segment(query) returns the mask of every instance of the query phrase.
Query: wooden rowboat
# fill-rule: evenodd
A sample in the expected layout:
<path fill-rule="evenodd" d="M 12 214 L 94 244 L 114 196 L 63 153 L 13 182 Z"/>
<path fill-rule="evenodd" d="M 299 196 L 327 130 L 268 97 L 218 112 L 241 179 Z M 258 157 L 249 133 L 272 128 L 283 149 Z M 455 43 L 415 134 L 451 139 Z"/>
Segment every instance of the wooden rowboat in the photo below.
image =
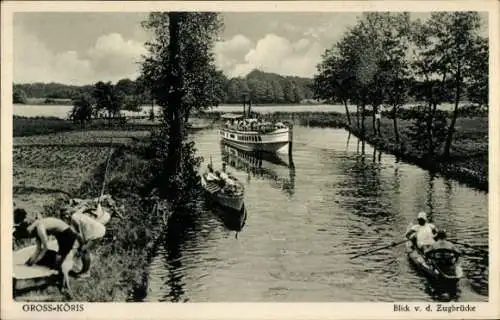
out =
<path fill-rule="evenodd" d="M 48 268 L 48 267 L 36 265 L 30 266 L 24 265 L 31 255 L 32 256 L 36 249 L 36 245 L 32 245 L 13 252 L 13 296 L 16 297 L 29 291 L 53 285 L 58 285 L 61 278 L 59 271 Z M 63 265 L 65 269 L 70 270 L 74 264 L 73 249 L 68 255 Z M 53 240 L 48 242 L 48 248 L 57 252 L 58 248 L 57 241 Z"/>
<path fill-rule="evenodd" d="M 446 266 L 440 265 L 439 261 L 432 257 L 443 253 L 436 249 L 431 256 L 427 257 L 418 249 L 414 247 L 413 242 L 409 241 L 406 244 L 406 249 L 408 258 L 413 266 L 429 280 L 429 283 L 435 293 L 456 295 L 459 289 L 458 286 L 460 280 L 463 276 L 463 270 L 456 260 L 451 264 Z"/>
<path fill-rule="evenodd" d="M 244 187 L 239 181 L 235 181 L 237 185 L 235 189 L 232 192 L 228 192 L 227 188 L 223 188 L 217 181 L 207 181 L 207 172 L 201 176 L 201 184 L 209 198 L 213 201 L 224 207 L 241 212 L 243 208 L 244 204 Z"/>

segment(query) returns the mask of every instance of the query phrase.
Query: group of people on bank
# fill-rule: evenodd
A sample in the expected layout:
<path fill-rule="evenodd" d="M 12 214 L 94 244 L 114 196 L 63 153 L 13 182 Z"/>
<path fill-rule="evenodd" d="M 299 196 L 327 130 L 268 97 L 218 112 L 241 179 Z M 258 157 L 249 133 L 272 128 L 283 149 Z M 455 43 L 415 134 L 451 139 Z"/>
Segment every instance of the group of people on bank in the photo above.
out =
<path fill-rule="evenodd" d="M 81 199 L 70 199 L 62 209 L 60 217 L 43 217 L 39 215 L 31 215 L 23 208 L 14 208 L 14 240 L 34 238 L 36 242 L 36 249 L 32 256 L 25 262 L 26 266 L 39 265 L 60 271 L 63 277 L 61 289 L 71 296 L 71 289 L 69 283 L 69 276 L 80 277 L 88 277 L 91 264 L 91 250 L 99 240 L 106 235 L 106 225 L 110 220 L 111 216 L 110 211 L 122 216 L 114 201 L 108 194 L 98 198 L 85 200 Z M 75 254 L 71 257 L 81 260 L 81 270 L 74 270 L 74 263 L 65 263 L 73 250 Z M 57 251 L 50 250 L 48 245 L 49 236 L 53 236 L 57 242 L 58 247 Z M 103 204 L 106 206 L 107 210 L 103 209 Z"/>

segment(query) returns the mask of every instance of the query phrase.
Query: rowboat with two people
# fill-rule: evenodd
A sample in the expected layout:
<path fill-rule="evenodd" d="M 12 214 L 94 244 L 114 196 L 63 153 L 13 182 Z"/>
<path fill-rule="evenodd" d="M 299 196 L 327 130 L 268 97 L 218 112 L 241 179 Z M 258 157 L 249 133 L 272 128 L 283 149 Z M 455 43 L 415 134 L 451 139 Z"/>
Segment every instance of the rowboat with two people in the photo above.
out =
<path fill-rule="evenodd" d="M 438 230 L 432 223 L 428 222 L 427 216 L 425 212 L 420 212 L 417 217 L 418 224 L 409 227 L 406 233 L 406 238 L 411 241 L 406 241 L 406 251 L 409 259 L 412 264 L 429 279 L 434 290 L 452 295 L 456 295 L 458 290 L 458 282 L 463 276 L 463 271 L 460 265 L 459 260 L 461 253 L 451 242 L 447 240 L 447 236 L 445 230 Z"/>
<path fill-rule="evenodd" d="M 240 212 L 244 209 L 244 185 L 237 178 L 226 172 L 226 164 L 223 162 L 221 171 L 214 171 L 212 163 L 207 165 L 207 171 L 201 175 L 201 184 L 210 200 L 224 207 Z"/>

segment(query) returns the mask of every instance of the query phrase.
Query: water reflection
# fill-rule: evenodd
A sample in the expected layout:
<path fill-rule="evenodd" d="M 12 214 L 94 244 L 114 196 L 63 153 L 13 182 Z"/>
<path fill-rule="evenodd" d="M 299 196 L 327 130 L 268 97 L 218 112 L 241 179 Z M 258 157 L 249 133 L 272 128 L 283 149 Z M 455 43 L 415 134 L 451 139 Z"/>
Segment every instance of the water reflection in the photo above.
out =
<path fill-rule="evenodd" d="M 290 156 L 287 160 L 276 154 L 263 153 L 257 152 L 247 152 L 222 143 L 220 144 L 222 160 L 235 169 L 247 173 L 247 182 L 250 183 L 252 177 L 269 179 L 273 188 L 279 189 L 289 196 L 293 196 L 295 192 L 295 182 L 296 172 L 293 160 Z"/>
<path fill-rule="evenodd" d="M 173 215 L 169 218 L 167 230 L 165 237 L 165 246 L 166 253 L 164 256 L 167 273 L 165 285 L 169 289 L 165 294 L 164 298 L 172 302 L 182 301 L 184 293 L 184 286 L 183 275 L 184 277 L 182 258 L 183 250 L 183 245 L 189 240 L 195 237 L 196 230 L 192 215 L 183 217 L 179 215 Z"/>
<path fill-rule="evenodd" d="M 225 207 L 220 206 L 216 203 L 212 203 L 206 202 L 205 210 L 209 211 L 215 215 L 222 222 L 226 229 L 237 232 L 241 232 L 246 222 L 248 212 L 246 207 L 244 204 L 242 210 L 238 211 Z"/>
<path fill-rule="evenodd" d="M 387 209 L 384 203 L 379 200 L 384 190 L 382 189 L 381 172 L 381 166 L 376 157 L 377 150 L 373 149 L 373 156 L 372 161 L 366 159 L 365 146 L 358 150 L 357 154 L 349 157 L 344 161 L 339 164 L 340 168 L 346 173 L 345 178 L 337 183 L 340 187 L 337 192 L 342 198 L 342 204 L 350 209 L 354 209 L 353 213 L 357 215 L 371 217 L 375 219 L 378 216 L 384 216 L 388 214 Z M 364 141 L 360 143 L 364 146 Z"/>

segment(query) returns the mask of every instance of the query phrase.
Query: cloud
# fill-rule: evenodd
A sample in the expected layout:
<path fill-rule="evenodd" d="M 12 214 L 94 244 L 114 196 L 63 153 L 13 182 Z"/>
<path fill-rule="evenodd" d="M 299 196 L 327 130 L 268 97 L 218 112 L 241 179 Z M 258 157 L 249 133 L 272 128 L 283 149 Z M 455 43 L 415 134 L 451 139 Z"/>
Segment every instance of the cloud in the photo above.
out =
<path fill-rule="evenodd" d="M 233 66 L 238 63 L 239 59 L 245 54 L 252 48 L 253 44 L 248 38 L 244 36 L 239 34 L 226 41 L 220 41 L 216 43 L 214 48 L 216 65 L 223 70 L 229 69 Z"/>
<path fill-rule="evenodd" d="M 102 76 L 109 75 L 112 79 L 117 80 L 126 76 L 135 78 L 137 76 L 138 66 L 137 64 L 140 60 L 141 54 L 147 54 L 143 44 L 141 43 L 130 40 L 125 40 L 119 33 L 114 33 L 112 34 L 104 35 L 98 38 L 94 46 L 87 51 L 88 56 L 96 73 Z"/>
<path fill-rule="evenodd" d="M 254 69 L 258 69 L 264 71 L 278 73 L 284 75 L 292 75 L 310 77 L 315 73 L 317 64 L 320 60 L 323 49 L 321 45 L 317 42 L 311 42 L 309 39 L 303 38 L 295 42 L 290 42 L 287 38 L 281 37 L 275 34 L 267 34 L 262 38 L 242 56 L 238 59 L 228 56 L 216 46 L 216 53 L 218 65 L 229 77 L 244 76 Z M 245 42 L 247 49 L 251 41 Z"/>
<path fill-rule="evenodd" d="M 84 52 L 69 51 L 65 52 L 54 52 L 47 47 L 47 45 L 21 27 L 16 27 L 14 33 L 14 82 L 19 83 L 42 82 L 55 82 L 78 85 L 94 83 L 98 81 L 116 81 L 123 78 L 134 78 L 138 76 L 138 67 L 137 62 L 146 51 L 142 43 L 124 39 L 120 34 L 115 33 L 104 35 L 98 38 L 94 44 Z"/>

